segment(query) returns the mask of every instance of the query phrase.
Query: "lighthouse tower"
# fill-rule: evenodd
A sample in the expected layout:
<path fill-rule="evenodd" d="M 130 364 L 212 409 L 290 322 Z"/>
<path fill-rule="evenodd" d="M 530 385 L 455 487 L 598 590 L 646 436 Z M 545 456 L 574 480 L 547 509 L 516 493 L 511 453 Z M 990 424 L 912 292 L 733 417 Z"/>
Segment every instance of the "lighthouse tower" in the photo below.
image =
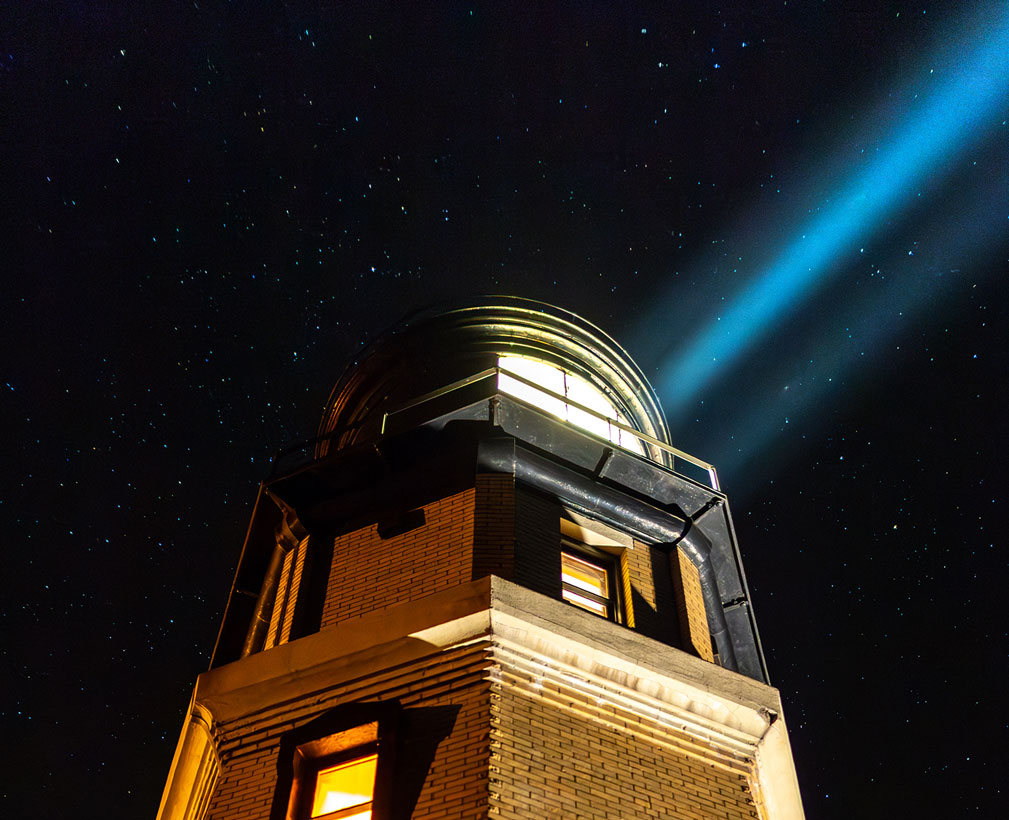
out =
<path fill-rule="evenodd" d="M 493 297 L 467 307 L 416 315 L 381 338 L 344 373 L 331 394 L 316 439 L 282 454 L 259 491 L 210 668 L 198 678 L 159 810 L 158 820 L 423 820 L 469 818 L 801 818 L 803 814 L 778 692 L 769 684 L 727 504 L 712 466 L 674 448 L 654 393 L 627 354 L 606 334 L 573 314 L 537 302 Z"/>

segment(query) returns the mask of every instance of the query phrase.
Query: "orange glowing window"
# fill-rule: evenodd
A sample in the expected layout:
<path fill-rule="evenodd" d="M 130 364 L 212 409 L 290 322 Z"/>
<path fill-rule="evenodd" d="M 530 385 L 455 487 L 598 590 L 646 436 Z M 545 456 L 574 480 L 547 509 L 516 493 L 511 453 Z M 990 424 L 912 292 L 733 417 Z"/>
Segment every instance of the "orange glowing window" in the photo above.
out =
<path fill-rule="evenodd" d="M 378 757 L 377 752 L 320 769 L 316 774 L 310 817 L 328 820 L 371 820 Z"/>
<path fill-rule="evenodd" d="M 585 557 L 568 552 L 562 552 L 562 597 L 566 601 L 603 617 L 610 618 L 614 617 L 614 610 L 611 592 L 611 572 L 602 560 L 594 562 Z"/>

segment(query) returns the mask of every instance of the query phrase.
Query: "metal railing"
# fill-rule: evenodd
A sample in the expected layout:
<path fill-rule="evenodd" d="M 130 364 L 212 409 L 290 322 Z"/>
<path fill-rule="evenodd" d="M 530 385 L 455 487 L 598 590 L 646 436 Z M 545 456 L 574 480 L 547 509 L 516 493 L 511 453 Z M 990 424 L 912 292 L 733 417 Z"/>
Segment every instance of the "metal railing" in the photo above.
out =
<path fill-rule="evenodd" d="M 601 439 L 629 453 L 669 469 L 690 480 L 697 481 L 696 477 L 677 469 L 677 462 L 685 462 L 706 476 L 706 486 L 721 493 L 715 466 L 649 435 L 513 372 L 499 367 L 492 367 L 424 394 L 395 409 L 382 414 L 380 429 L 382 436 L 388 432 L 390 418 L 406 413 L 459 391 L 485 381 L 494 380 L 484 399 L 498 392 L 504 392 L 517 402 L 540 413 L 547 413 L 584 433 Z M 546 408 L 526 400 L 502 387 L 497 380 L 502 374 L 551 399 L 605 423 L 611 434 L 605 437 L 570 420 L 558 416 Z M 282 475 L 281 462 L 294 454 L 337 439 L 353 429 L 361 426 L 361 421 L 279 450 L 274 454 L 270 479 Z M 613 440 L 613 430 L 634 438 L 642 445 L 640 451 Z"/>
<path fill-rule="evenodd" d="M 676 468 L 677 459 L 691 464 L 707 476 L 707 483 L 710 488 L 720 492 L 716 470 L 714 466 L 632 427 L 616 419 L 612 418 L 511 371 L 496 366 L 442 387 L 423 395 L 396 409 L 383 414 L 381 431 L 384 435 L 390 417 L 416 409 L 423 405 L 486 380 L 497 379 L 502 375 L 521 383 L 534 391 L 607 424 L 609 430 L 617 430 L 636 439 L 643 445 L 640 453 L 615 441 L 612 436 L 606 438 L 567 419 L 560 419 L 586 433 L 608 441 L 622 449 L 679 472 Z M 547 408 L 531 403 L 505 389 L 503 391 L 519 402 L 539 411 L 550 413 Z M 660 457 L 650 454 L 650 448 L 668 456 L 668 464 Z M 496 390 L 502 389 L 498 381 L 493 385 Z"/>

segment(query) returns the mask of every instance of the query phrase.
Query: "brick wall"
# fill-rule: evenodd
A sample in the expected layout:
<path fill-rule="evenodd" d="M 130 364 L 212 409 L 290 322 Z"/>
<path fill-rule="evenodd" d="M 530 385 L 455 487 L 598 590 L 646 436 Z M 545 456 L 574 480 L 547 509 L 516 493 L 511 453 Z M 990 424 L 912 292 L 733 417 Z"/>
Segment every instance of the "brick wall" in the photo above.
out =
<path fill-rule="evenodd" d="M 492 685 L 490 803 L 492 816 L 506 820 L 553 817 L 598 820 L 613 818 L 676 818 L 680 820 L 747 820 L 758 816 L 749 789 L 753 761 L 714 751 L 711 745 L 650 721 L 591 695 L 587 696 L 509 669 Z"/>
<path fill-rule="evenodd" d="M 540 494 L 523 488 L 517 488 L 515 496 L 515 567 L 513 580 L 520 585 L 557 599 L 561 598 L 560 527 L 561 508 L 558 502 Z"/>
<path fill-rule="evenodd" d="M 285 734 L 346 703 L 398 700 L 401 704 L 391 820 L 526 820 L 534 818 L 719 820 L 749 820 L 757 816 L 750 789 L 754 761 L 689 734 L 680 724 L 630 710 L 619 700 L 580 685 L 569 675 L 547 674 L 532 655 L 516 665 L 494 655 L 490 640 L 449 649 L 363 678 L 335 682 L 331 688 L 216 726 L 222 772 L 207 815 L 208 820 L 269 820 L 278 783 L 279 745 Z"/>
<path fill-rule="evenodd" d="M 629 600 L 633 610 L 633 625 L 636 631 L 674 646 L 681 646 L 677 606 L 666 557 L 659 551 L 635 539 L 633 549 L 624 550 L 621 571 L 625 573 L 625 600 Z"/>
<path fill-rule="evenodd" d="M 623 621 L 629 628 L 670 645 L 691 649 L 691 645 L 681 638 L 680 620 L 681 614 L 668 560 L 664 554 L 644 543 L 635 541 L 632 549 L 620 550 L 619 572 L 624 609 Z M 562 512 L 559 502 L 520 487 L 515 489 L 515 561 L 513 581 L 553 598 L 561 598 L 560 565 L 560 520 Z M 692 602 L 701 604 L 700 613 L 703 621 L 703 602 L 697 597 Z M 713 660 L 709 640 L 708 660 Z M 702 626 L 705 636 L 707 628 L 705 620 Z M 699 582 L 694 585 L 699 597 Z"/>
<path fill-rule="evenodd" d="M 494 575 L 508 579 L 513 578 L 514 568 L 515 510 L 515 483 L 513 474 L 481 473 L 476 476 L 475 487 L 474 550 L 472 579 Z"/>
<path fill-rule="evenodd" d="M 216 727 L 221 758 L 221 776 L 207 815 L 208 820 L 268 820 L 277 786 L 278 748 L 283 735 L 341 704 L 398 699 L 403 707 L 395 772 L 397 785 L 392 820 L 482 820 L 487 817 L 487 786 L 489 751 L 488 652 L 485 643 L 458 648 L 360 680 L 347 682 L 295 702 L 279 703 L 269 710 Z"/>
<path fill-rule="evenodd" d="M 382 538 L 377 524 L 336 537 L 321 624 L 323 628 L 494 574 L 551 597 L 560 598 L 560 505 L 556 500 L 516 485 L 511 474 L 479 474 L 474 487 L 422 507 L 424 522 L 406 532 Z M 634 542 L 634 548 L 623 550 L 619 564 L 626 625 L 645 635 L 692 652 L 709 661 L 714 661 L 696 569 L 679 550 L 671 565 L 665 556 L 645 543 Z"/>
<path fill-rule="evenodd" d="M 472 580 L 475 489 L 471 488 L 423 507 L 424 523 L 404 533 L 382 539 L 377 524 L 338 536 L 334 541 L 332 563 L 321 623 L 322 628 L 374 611 L 386 609 L 397 604 L 421 598 Z"/>
<path fill-rule="evenodd" d="M 623 616 L 622 621 L 625 626 L 637 630 L 636 610 L 642 607 L 635 607 L 635 590 L 631 580 L 632 576 L 632 562 L 629 554 L 631 550 L 624 550 L 621 554 L 618 568 L 620 589 L 619 594 L 623 604 Z"/>
<path fill-rule="evenodd" d="M 699 657 L 714 662 L 714 654 L 706 617 L 699 576 L 697 568 L 682 551 L 678 549 L 671 564 L 673 585 L 676 598 L 681 632 L 688 647 L 692 647 Z"/>

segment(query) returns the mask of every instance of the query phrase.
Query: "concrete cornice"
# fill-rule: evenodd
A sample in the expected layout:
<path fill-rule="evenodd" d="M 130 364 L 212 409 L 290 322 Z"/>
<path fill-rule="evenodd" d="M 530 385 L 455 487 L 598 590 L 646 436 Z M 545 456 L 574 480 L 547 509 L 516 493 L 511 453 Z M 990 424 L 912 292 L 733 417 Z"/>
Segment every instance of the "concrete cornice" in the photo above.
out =
<path fill-rule="evenodd" d="M 604 680 L 693 715 L 706 723 L 713 722 L 758 739 L 781 710 L 777 690 L 751 679 L 507 581 L 492 576 L 426 598 L 358 618 L 202 674 L 197 683 L 196 701 L 209 710 L 217 723 L 225 723 L 328 688 L 336 681 L 356 680 L 479 639 L 493 638 L 597 679 Z"/>

